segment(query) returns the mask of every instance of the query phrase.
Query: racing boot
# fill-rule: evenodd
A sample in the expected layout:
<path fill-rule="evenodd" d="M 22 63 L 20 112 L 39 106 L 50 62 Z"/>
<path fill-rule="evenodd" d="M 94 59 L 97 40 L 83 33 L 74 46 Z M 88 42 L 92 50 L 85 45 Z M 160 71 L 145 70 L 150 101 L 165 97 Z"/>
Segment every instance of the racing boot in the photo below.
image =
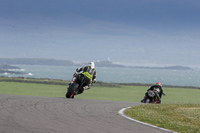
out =
<path fill-rule="evenodd" d="M 91 86 L 87 85 L 85 86 L 81 89 L 78 90 L 77 94 L 79 94 L 83 93 L 84 90 L 87 90 L 91 88 L 89 87 Z"/>
<path fill-rule="evenodd" d="M 86 86 L 84 86 L 83 89 L 86 90 L 90 89 L 90 86 L 88 85 Z"/>
<path fill-rule="evenodd" d="M 141 101 L 141 103 L 145 103 L 147 97 L 145 95 L 144 97 Z"/>

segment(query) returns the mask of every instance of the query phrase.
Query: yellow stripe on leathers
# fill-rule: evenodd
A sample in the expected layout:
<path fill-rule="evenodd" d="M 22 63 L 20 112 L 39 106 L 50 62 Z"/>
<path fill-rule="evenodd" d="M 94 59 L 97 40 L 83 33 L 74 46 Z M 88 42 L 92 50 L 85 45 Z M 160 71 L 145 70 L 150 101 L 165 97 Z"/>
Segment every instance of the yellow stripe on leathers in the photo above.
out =
<path fill-rule="evenodd" d="M 92 75 L 87 72 L 83 72 L 85 73 L 83 74 L 91 80 L 92 79 Z M 87 71 L 89 68 L 88 66 L 88 68 Z M 93 70 L 93 72 L 94 72 L 94 71 Z"/>

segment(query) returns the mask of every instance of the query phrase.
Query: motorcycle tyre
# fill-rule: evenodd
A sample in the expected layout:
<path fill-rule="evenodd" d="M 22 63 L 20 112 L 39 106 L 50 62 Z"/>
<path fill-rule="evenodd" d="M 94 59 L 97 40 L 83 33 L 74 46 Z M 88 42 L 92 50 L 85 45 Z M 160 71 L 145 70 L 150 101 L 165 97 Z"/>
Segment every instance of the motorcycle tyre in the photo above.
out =
<path fill-rule="evenodd" d="M 151 99 L 146 99 L 145 103 L 151 103 L 150 100 Z"/>
<path fill-rule="evenodd" d="M 74 94 L 73 97 L 71 97 L 74 92 L 75 94 L 76 89 L 78 88 L 79 84 L 75 82 L 76 83 L 74 83 L 70 85 L 66 94 L 66 98 L 74 98 Z"/>

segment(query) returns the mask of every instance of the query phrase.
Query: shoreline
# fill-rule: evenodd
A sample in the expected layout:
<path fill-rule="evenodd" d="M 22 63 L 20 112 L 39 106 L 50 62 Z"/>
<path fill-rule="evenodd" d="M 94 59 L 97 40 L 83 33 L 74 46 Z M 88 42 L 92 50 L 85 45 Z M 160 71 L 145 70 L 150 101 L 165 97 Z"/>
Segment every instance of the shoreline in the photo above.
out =
<path fill-rule="evenodd" d="M 69 82 L 70 84 L 70 80 L 57 79 L 45 78 L 33 78 L 17 77 L 10 77 L 0 76 L 0 82 L 15 82 L 28 83 L 32 83 L 49 84 L 53 84 L 64 85 L 68 85 Z M 104 86 L 115 87 L 119 87 L 123 85 L 126 86 L 146 86 L 148 87 L 154 84 L 142 83 L 120 83 L 108 82 L 98 81 L 94 84 L 92 85 L 97 86 Z M 163 85 L 163 87 L 176 88 L 182 88 L 189 89 L 187 88 L 194 89 L 200 89 L 200 87 L 190 86 L 184 86 L 168 85 Z"/>

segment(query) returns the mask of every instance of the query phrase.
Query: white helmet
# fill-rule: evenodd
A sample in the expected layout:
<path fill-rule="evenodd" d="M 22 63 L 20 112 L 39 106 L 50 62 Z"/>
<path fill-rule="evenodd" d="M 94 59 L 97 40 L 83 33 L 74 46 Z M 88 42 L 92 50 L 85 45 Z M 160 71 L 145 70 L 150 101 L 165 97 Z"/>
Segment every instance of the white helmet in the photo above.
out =
<path fill-rule="evenodd" d="M 92 67 L 90 68 L 95 68 L 95 63 L 94 62 L 90 62 L 89 65 Z"/>

